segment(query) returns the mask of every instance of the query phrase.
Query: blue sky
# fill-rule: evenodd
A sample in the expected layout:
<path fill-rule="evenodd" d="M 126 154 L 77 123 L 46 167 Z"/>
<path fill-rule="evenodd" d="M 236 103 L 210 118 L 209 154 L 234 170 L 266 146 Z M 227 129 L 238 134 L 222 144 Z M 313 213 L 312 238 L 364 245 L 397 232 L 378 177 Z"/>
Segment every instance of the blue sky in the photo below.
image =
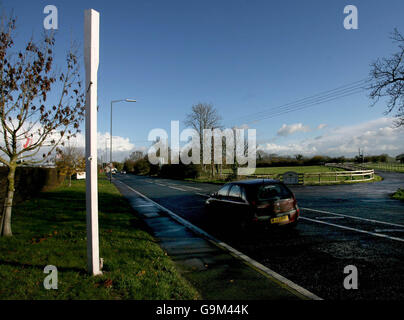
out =
<path fill-rule="evenodd" d="M 267 1 L 241 0 L 203 1 L 183 0 L 89 1 L 53 1 L 2 0 L 2 8 L 13 9 L 18 19 L 18 40 L 28 39 L 32 35 L 39 38 L 43 30 L 43 9 L 48 3 L 58 7 L 59 27 L 56 37 L 58 63 L 62 61 L 63 54 L 72 39 L 83 43 L 83 9 L 92 8 L 100 12 L 100 24 L 99 111 L 98 128 L 101 135 L 109 131 L 109 109 L 111 99 L 136 98 L 138 103 L 122 103 L 114 105 L 114 135 L 121 151 L 118 157 L 124 157 L 132 148 L 148 146 L 147 135 L 152 128 L 169 128 L 171 120 L 184 120 L 192 105 L 201 102 L 212 103 L 222 116 L 225 127 L 244 124 L 247 115 L 299 99 L 368 77 L 370 63 L 377 58 L 390 55 L 395 49 L 388 35 L 395 27 L 404 32 L 404 1 L 385 1 Z M 363 137 L 370 130 L 378 139 L 382 128 L 390 128 L 389 119 L 383 118 L 384 104 L 371 108 L 366 93 L 359 94 L 284 115 L 250 124 L 251 128 L 257 128 L 258 142 L 266 151 L 293 154 L 298 148 L 301 153 L 342 153 L 350 156 L 360 145 L 372 154 L 383 150 L 396 155 L 403 148 L 402 131 L 393 130 L 372 149 L 373 136 Z M 349 4 L 357 5 L 359 15 L 359 30 L 345 30 L 343 8 Z M 324 142 L 321 148 L 316 141 L 323 139 L 337 143 L 342 134 L 348 147 L 340 149 Z M 327 125 L 318 130 L 320 124 Z"/>

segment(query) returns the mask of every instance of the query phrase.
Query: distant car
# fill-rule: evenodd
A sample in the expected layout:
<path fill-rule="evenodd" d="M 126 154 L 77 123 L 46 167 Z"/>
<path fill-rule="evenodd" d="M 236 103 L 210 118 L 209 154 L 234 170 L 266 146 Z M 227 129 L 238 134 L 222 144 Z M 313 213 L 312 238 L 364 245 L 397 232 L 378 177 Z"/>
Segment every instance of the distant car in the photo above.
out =
<path fill-rule="evenodd" d="M 126 174 L 126 171 L 122 171 L 119 173 L 123 174 Z"/>
<path fill-rule="evenodd" d="M 218 192 L 212 193 L 205 203 L 205 208 L 207 213 L 211 219 L 225 222 L 234 223 L 243 229 L 255 224 L 280 225 L 285 225 L 296 226 L 300 213 L 296 199 L 292 191 L 288 187 L 278 180 L 262 179 L 254 179 L 228 183 L 223 186 Z"/>

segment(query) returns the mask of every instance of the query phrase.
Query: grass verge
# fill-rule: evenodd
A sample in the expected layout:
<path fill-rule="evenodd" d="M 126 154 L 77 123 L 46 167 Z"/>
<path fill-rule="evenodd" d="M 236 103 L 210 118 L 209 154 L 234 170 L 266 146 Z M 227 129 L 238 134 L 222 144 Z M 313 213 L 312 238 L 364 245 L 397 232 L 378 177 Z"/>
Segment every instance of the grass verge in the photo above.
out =
<path fill-rule="evenodd" d="M 100 257 L 104 258 L 103 275 L 95 277 L 89 276 L 86 272 L 86 228 L 85 181 L 73 181 L 71 187 L 61 187 L 15 206 L 13 212 L 13 237 L 0 239 L 0 299 L 199 299 L 200 295 L 177 271 L 172 260 L 165 254 L 156 241 L 146 230 L 140 219 L 135 216 L 129 205 L 114 186 L 104 179 L 99 179 L 99 188 Z M 44 290 L 43 281 L 46 276 L 43 272 L 45 265 L 55 265 L 58 269 L 58 290 Z"/>
<path fill-rule="evenodd" d="M 392 196 L 393 199 L 401 200 L 404 201 L 404 189 L 398 189 Z"/>

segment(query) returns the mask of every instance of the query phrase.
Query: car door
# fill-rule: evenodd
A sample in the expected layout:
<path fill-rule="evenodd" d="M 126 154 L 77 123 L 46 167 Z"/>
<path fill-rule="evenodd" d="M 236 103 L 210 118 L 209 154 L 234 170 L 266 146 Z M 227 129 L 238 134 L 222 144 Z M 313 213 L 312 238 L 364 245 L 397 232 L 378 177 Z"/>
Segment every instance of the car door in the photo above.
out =
<path fill-rule="evenodd" d="M 222 215 L 222 213 L 225 209 L 226 205 L 226 202 L 225 202 L 228 198 L 229 189 L 231 188 L 232 184 L 226 184 L 217 192 L 213 200 L 212 201 L 212 208 L 217 214 Z"/>
<path fill-rule="evenodd" d="M 240 220 L 243 214 L 243 212 L 246 208 L 246 204 L 242 197 L 243 192 L 241 186 L 235 184 L 230 188 L 229 192 L 227 204 L 227 217 L 233 221 L 236 220 Z"/>

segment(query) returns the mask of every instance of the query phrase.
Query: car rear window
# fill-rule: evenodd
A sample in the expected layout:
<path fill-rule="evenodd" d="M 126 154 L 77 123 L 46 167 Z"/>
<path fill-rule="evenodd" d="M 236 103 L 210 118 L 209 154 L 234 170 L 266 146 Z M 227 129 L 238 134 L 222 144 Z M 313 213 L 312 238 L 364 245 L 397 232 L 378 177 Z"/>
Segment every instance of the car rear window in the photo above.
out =
<path fill-rule="evenodd" d="M 270 200 L 277 200 L 282 199 L 291 198 L 292 196 L 291 192 L 283 185 L 281 184 L 265 184 L 267 185 L 262 185 L 258 187 L 257 192 L 257 200 L 261 201 Z"/>

